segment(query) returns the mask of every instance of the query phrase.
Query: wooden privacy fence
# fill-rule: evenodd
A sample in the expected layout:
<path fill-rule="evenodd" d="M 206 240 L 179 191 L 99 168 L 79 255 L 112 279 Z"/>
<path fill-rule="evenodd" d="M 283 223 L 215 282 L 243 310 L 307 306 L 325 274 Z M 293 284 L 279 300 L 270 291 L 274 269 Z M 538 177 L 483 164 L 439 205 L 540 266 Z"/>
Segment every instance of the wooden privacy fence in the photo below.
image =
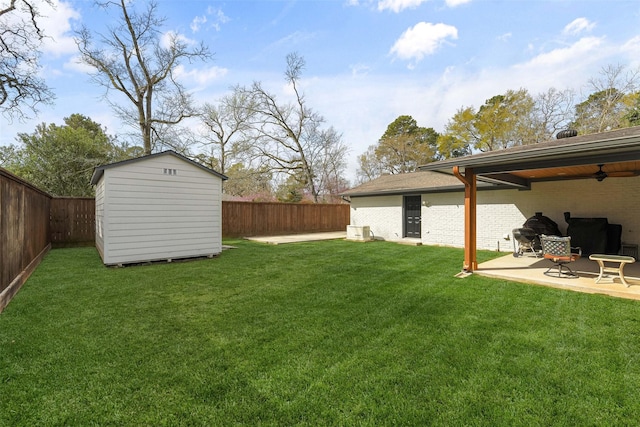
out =
<path fill-rule="evenodd" d="M 295 204 L 273 203 L 235 202 L 226 201 L 222 202 L 222 229 L 223 237 L 242 237 L 262 235 L 292 234 L 312 232 L 343 231 L 349 223 L 350 210 L 348 204 Z"/>
<path fill-rule="evenodd" d="M 6 171 L 0 167 L 0 313 L 16 293 L 50 247 L 50 239 L 49 218 L 51 197 L 45 193 Z"/>
<path fill-rule="evenodd" d="M 54 247 L 69 246 L 92 245 L 95 241 L 95 198 L 66 198 L 53 198 L 51 201 L 50 220 L 51 234 L 51 242 Z"/>
<path fill-rule="evenodd" d="M 240 237 L 262 235 L 291 234 L 311 232 L 344 231 L 349 223 L 349 204 L 297 204 L 242 202 L 222 201 L 222 237 Z M 95 202 L 93 198 L 53 198 L 51 202 L 51 242 L 54 247 L 93 244 L 95 239 Z"/>

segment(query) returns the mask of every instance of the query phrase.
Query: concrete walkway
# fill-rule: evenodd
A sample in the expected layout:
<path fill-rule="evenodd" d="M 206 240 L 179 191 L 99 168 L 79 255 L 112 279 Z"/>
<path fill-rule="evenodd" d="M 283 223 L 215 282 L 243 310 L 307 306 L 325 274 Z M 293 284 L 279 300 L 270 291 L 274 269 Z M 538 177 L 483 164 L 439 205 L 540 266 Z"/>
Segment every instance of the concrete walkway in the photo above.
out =
<path fill-rule="evenodd" d="M 276 245 L 280 244 L 327 240 L 346 239 L 346 231 L 338 231 L 335 232 L 311 233 L 290 235 L 255 237 L 246 237 L 245 239 L 258 242 Z"/>

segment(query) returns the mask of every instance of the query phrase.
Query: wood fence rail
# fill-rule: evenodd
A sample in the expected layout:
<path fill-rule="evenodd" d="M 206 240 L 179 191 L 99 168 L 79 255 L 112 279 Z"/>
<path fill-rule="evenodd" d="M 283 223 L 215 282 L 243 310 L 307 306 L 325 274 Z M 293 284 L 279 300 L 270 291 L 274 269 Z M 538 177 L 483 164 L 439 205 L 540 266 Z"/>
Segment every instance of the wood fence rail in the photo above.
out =
<path fill-rule="evenodd" d="M 0 313 L 11 299 L 15 295 L 50 247 L 50 236 L 49 221 L 51 196 L 5 170 L 0 167 Z"/>
<path fill-rule="evenodd" d="M 232 237 L 265 236 L 283 234 L 295 234 L 313 232 L 344 231 L 349 223 L 350 208 L 348 204 L 300 204 L 240 202 L 223 201 L 222 206 L 222 229 L 223 237 Z"/>
<path fill-rule="evenodd" d="M 62 198 L 53 198 L 51 201 L 50 221 L 51 233 L 51 242 L 53 247 L 88 245 L 94 244 L 95 240 L 95 198 L 80 198 L 64 197 Z"/>

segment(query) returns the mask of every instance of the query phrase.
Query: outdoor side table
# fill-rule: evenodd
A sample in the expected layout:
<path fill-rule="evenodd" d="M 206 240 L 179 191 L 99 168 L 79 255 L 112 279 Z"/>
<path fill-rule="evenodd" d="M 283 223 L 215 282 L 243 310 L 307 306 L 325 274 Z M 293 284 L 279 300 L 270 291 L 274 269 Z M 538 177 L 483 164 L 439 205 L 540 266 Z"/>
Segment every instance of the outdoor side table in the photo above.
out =
<path fill-rule="evenodd" d="M 596 254 L 592 254 L 588 258 L 597 262 L 600 268 L 599 276 L 595 279 L 597 284 L 604 276 L 605 273 L 617 273 L 621 281 L 626 287 L 631 286 L 626 281 L 624 275 L 624 266 L 635 262 L 635 258 L 630 256 L 618 255 Z M 605 263 L 617 264 L 617 266 L 606 266 Z"/>

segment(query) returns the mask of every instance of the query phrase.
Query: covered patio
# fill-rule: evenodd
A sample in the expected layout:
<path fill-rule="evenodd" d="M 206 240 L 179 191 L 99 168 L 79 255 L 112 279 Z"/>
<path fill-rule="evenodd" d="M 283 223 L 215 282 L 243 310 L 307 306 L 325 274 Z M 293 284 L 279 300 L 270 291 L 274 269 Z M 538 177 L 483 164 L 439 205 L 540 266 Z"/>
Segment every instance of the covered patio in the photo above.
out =
<path fill-rule="evenodd" d="M 637 178 L 640 174 L 640 127 L 632 127 L 603 133 L 570 137 L 526 146 L 520 146 L 432 163 L 419 167 L 424 171 L 431 171 L 454 176 L 465 185 L 465 258 L 463 264 L 463 272 L 472 273 L 568 289 L 640 299 L 640 262 L 625 266 L 625 276 L 631 285 L 628 289 L 616 279 L 613 283 L 603 280 L 597 285 L 594 278 L 598 276 L 598 264 L 586 257 L 572 264 L 580 277 L 576 279 L 554 278 L 543 275 L 551 263 L 540 258 L 515 257 L 511 255 L 478 265 L 476 255 L 477 229 L 477 197 L 478 183 L 508 186 L 529 192 L 533 185 L 552 182 L 565 183 L 580 181 L 586 184 L 567 193 L 558 189 L 545 195 L 548 200 L 571 200 L 574 208 L 578 207 L 585 218 L 597 211 L 592 217 L 607 217 L 607 212 L 616 213 L 618 200 L 626 202 L 625 214 L 635 210 L 636 205 L 629 200 L 637 200 L 638 192 Z M 612 186 L 607 194 L 608 204 L 604 204 L 595 194 L 599 192 L 597 185 L 606 179 L 628 179 L 632 179 L 623 191 L 619 186 Z M 635 243 L 639 243 L 635 215 L 633 219 L 626 217 L 625 230 L 622 239 Z"/>
<path fill-rule="evenodd" d="M 624 267 L 624 275 L 630 286 L 626 287 L 615 274 L 608 274 L 600 282 L 596 283 L 599 272 L 598 264 L 587 257 L 582 258 L 570 264 L 570 268 L 577 274 L 578 278 L 554 277 L 543 274 L 554 263 L 541 257 L 525 256 L 515 257 L 510 254 L 486 262 L 480 263 L 474 273 L 483 276 L 526 283 L 582 292 L 600 294 L 631 299 L 640 300 L 640 262 L 628 264 Z"/>

